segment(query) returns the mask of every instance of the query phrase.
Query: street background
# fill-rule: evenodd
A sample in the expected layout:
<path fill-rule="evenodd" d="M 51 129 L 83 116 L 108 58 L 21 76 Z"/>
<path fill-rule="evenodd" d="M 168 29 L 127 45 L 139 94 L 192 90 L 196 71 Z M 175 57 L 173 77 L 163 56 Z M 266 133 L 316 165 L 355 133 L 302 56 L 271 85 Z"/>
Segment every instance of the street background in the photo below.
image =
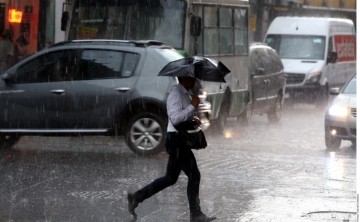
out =
<path fill-rule="evenodd" d="M 200 197 L 203 212 L 217 217 L 219 222 L 230 221 L 278 222 L 329 221 L 357 221 L 356 180 L 356 153 L 350 142 L 343 142 L 338 152 L 326 152 L 324 138 L 324 110 L 310 105 L 297 105 L 284 110 L 282 120 L 277 124 L 269 124 L 265 115 L 261 116 L 254 116 L 249 126 L 245 126 L 234 119 L 230 119 L 223 134 L 207 131 L 208 147 L 204 150 L 194 151 L 201 172 Z M 150 157 L 141 157 L 131 152 L 121 138 L 97 137 L 23 137 L 15 147 L 17 160 L 12 163 L 1 157 L 0 170 L 0 221 L 133 221 L 127 210 L 126 192 L 136 190 L 165 173 L 167 158 L 166 152 Z M 186 195 L 187 179 L 183 172 L 176 184 L 140 204 L 136 211 L 138 215 L 137 221 L 190 221 Z"/>

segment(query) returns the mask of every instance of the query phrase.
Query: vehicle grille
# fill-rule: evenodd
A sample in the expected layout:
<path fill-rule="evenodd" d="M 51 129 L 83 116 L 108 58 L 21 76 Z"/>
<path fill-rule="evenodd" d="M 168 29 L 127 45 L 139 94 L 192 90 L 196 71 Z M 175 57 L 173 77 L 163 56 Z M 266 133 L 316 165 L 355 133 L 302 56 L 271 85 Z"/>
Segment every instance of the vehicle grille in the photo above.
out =
<path fill-rule="evenodd" d="M 288 85 L 295 84 L 299 84 L 303 82 L 305 78 L 305 74 L 289 73 L 284 74 L 286 75 L 286 84 Z"/>
<path fill-rule="evenodd" d="M 351 108 L 351 115 L 356 118 L 357 114 L 356 108 Z"/>

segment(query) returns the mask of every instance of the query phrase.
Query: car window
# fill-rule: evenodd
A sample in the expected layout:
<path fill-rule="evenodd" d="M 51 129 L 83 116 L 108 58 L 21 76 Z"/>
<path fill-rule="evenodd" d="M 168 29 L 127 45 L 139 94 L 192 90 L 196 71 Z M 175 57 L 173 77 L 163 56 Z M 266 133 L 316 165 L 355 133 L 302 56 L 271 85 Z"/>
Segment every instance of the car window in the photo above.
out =
<path fill-rule="evenodd" d="M 137 64 L 139 59 L 139 55 L 134 53 L 125 53 L 125 54 L 123 62 L 122 73 L 121 77 L 129 77 L 133 75 Z"/>
<path fill-rule="evenodd" d="M 50 82 L 54 82 L 58 81 L 71 80 L 74 73 L 77 73 L 78 69 L 78 60 L 72 56 L 80 50 L 62 50 L 60 51 L 52 52 L 39 56 L 28 62 L 18 68 L 15 80 L 16 83 L 27 83 Z"/>
<path fill-rule="evenodd" d="M 262 64 L 266 75 L 267 74 L 271 74 L 275 72 L 274 69 L 274 60 L 273 62 L 271 51 L 266 48 L 262 48 L 260 49 Z"/>
<path fill-rule="evenodd" d="M 101 50 L 87 49 L 82 52 L 80 60 L 80 70 L 81 76 L 79 76 L 79 79 L 95 79 L 118 78 L 129 77 L 133 75 L 139 57 L 137 54 L 118 51 L 108 50 Z"/>
<path fill-rule="evenodd" d="M 266 69 L 269 69 L 269 72 L 272 73 L 279 73 L 283 68 L 283 66 L 281 60 L 278 56 L 273 50 L 269 49 L 267 49 L 268 57 L 268 63 Z"/>
<path fill-rule="evenodd" d="M 261 58 L 262 56 L 259 50 L 257 48 L 255 51 L 255 49 L 251 51 L 250 58 L 250 74 L 253 74 L 257 68 L 263 68 L 262 60 Z"/>

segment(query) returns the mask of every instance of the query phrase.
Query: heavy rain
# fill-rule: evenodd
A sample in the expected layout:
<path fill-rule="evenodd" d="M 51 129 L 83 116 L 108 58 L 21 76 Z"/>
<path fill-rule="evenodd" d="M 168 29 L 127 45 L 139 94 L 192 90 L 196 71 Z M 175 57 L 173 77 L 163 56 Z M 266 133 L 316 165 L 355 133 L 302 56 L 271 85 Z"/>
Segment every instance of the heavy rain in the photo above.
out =
<path fill-rule="evenodd" d="M 0 221 L 136 221 L 147 222 L 170 221 L 296 222 L 327 221 L 346 222 L 359 221 L 357 175 L 356 112 L 356 0 L 150 0 L 144 1 L 46 0 L 40 1 L 0 0 L 0 215 Z M 206 140 L 193 140 L 189 137 L 199 136 L 203 132 Z"/>

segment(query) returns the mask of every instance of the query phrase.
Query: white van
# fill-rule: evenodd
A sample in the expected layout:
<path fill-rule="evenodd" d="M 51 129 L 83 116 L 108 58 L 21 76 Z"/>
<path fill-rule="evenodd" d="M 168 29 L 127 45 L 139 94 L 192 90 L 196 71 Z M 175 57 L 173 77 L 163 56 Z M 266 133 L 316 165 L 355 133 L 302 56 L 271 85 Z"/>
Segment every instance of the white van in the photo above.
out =
<path fill-rule="evenodd" d="M 334 87 L 340 87 L 355 73 L 356 67 L 356 40 L 354 24 L 351 20 L 338 18 L 304 17 L 278 17 L 273 20 L 268 29 L 265 38 L 265 42 L 276 50 L 281 57 L 284 67 L 284 71 L 287 77 L 286 92 L 286 97 L 290 97 L 290 101 L 311 102 L 317 102 L 327 98 L 329 88 Z"/>

